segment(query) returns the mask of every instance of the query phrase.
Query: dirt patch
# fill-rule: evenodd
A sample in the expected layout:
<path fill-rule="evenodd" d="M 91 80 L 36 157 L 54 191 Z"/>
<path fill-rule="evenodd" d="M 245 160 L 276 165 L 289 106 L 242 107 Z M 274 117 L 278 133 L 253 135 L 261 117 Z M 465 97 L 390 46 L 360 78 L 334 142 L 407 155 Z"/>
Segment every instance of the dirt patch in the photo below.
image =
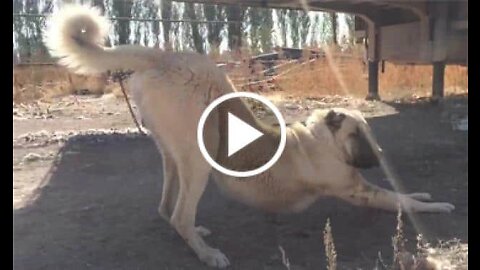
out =
<path fill-rule="evenodd" d="M 162 160 L 150 138 L 137 134 L 127 108 L 121 99 L 107 96 L 99 98 L 89 96 L 75 97 L 69 96 L 31 107 L 15 106 L 14 111 L 14 264 L 16 269 L 206 269 L 169 225 L 160 218 L 157 211 L 162 185 Z M 468 96 L 453 96 L 436 106 L 424 101 L 371 102 L 334 96 L 299 99 L 294 96 L 282 99 L 271 96 L 288 121 L 302 120 L 312 109 L 340 106 L 359 109 L 364 112 L 387 156 L 408 191 L 430 192 L 435 200 L 452 202 L 457 208 L 452 214 L 424 214 L 405 217 L 405 237 L 410 240 L 406 245 L 415 246 L 416 233 L 421 233 L 431 242 L 456 238 L 468 244 L 468 132 L 454 129 L 452 122 L 466 117 L 468 109 Z M 323 198 L 303 213 L 288 215 L 269 215 L 222 197 L 211 182 L 199 205 L 198 224 L 205 225 L 214 233 L 206 240 L 226 253 L 233 265 L 230 269 L 285 269 L 278 246 L 283 247 L 293 269 L 324 269 L 326 261 L 323 243 L 323 231 L 328 217 L 336 249 L 339 269 L 373 269 L 380 252 L 385 262 L 392 259 L 392 237 L 395 232 L 396 218 L 394 213 L 356 207 L 333 199 Z M 372 182 L 391 189 L 380 170 L 367 170 L 364 175 Z"/>

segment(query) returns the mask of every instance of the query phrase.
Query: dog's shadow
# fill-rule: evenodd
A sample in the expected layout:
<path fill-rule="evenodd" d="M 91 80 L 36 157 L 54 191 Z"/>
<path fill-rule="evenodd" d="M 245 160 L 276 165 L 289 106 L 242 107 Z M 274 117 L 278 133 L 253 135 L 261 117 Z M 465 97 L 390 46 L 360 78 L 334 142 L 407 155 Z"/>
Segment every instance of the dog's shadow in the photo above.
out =
<path fill-rule="evenodd" d="M 103 136 L 101 142 L 94 138 L 69 141 L 62 147 L 53 166 L 45 178 L 45 186 L 40 189 L 38 198 L 29 205 L 14 212 L 14 265 L 18 269 L 206 269 L 169 225 L 158 215 L 157 210 L 162 188 L 162 162 L 154 144 L 149 138 L 125 138 Z M 287 215 L 270 215 L 244 206 L 223 197 L 211 181 L 198 207 L 197 224 L 206 226 L 214 233 L 205 240 L 210 244 L 221 249 L 229 258 L 234 269 L 283 269 L 278 246 L 282 246 L 292 265 L 305 269 L 322 269 L 325 264 L 323 241 L 323 231 L 327 218 L 331 219 L 332 230 L 340 264 L 361 267 L 372 267 L 380 250 L 386 259 L 391 256 L 391 238 L 395 231 L 395 214 L 352 206 L 338 200 L 322 199 L 303 213 Z M 465 240 L 468 236 L 467 221 L 466 190 L 452 192 L 441 188 L 451 186 L 447 176 L 434 179 L 445 171 L 432 171 L 423 183 L 419 175 L 422 170 L 412 171 L 415 166 L 411 156 L 416 147 L 428 147 L 428 126 L 418 130 L 422 123 L 409 124 L 408 115 L 398 114 L 369 120 L 381 144 L 387 152 L 409 191 L 430 191 L 436 199 L 447 200 L 457 205 L 457 211 L 450 215 L 435 215 L 415 216 L 416 222 L 409 222 L 407 217 L 405 232 L 408 237 L 414 237 L 417 228 L 430 235 L 448 238 L 454 236 Z M 441 163 L 434 166 L 441 169 L 442 162 L 451 162 L 452 154 L 449 144 L 437 147 L 424 155 Z M 366 173 L 369 181 L 389 188 L 380 171 L 374 170 Z M 399 128 L 410 129 L 417 142 L 414 146 L 407 146 L 409 138 L 399 138 Z M 449 173 L 459 175 L 460 180 L 466 181 L 466 171 Z M 427 121 L 427 117 L 410 122 Z M 443 136 L 455 137 L 459 134 L 449 134 Z M 468 161 L 458 164 L 468 167 Z M 424 156 L 412 158 L 423 160 Z M 435 185 L 440 189 L 431 190 Z"/>

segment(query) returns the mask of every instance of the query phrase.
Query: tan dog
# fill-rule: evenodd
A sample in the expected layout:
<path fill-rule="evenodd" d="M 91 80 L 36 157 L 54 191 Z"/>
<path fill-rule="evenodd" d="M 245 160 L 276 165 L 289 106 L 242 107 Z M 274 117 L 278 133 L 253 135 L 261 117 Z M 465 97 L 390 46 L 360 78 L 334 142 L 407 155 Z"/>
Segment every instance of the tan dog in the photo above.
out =
<path fill-rule="evenodd" d="M 217 183 L 229 194 L 242 202 L 271 211 L 301 211 L 311 204 L 320 196 L 335 196 L 360 206 L 367 206 L 395 211 L 399 202 L 405 211 L 450 212 L 455 207 L 447 203 L 429 203 L 421 201 L 431 199 L 427 193 L 401 194 L 385 190 L 367 183 L 357 169 L 378 165 L 378 147 L 372 139 L 368 125 L 360 113 L 341 109 L 314 112 L 307 120 L 305 125 L 297 123 L 288 128 L 286 147 L 282 156 L 271 169 L 257 176 L 239 181 L 214 171 L 202 156 L 196 142 L 196 130 L 199 119 L 206 106 L 217 97 L 235 90 L 225 74 L 207 57 L 192 53 L 173 53 L 137 46 L 120 46 L 113 48 L 102 47 L 109 25 L 96 9 L 82 6 L 67 6 L 54 16 L 48 29 L 46 43 L 53 56 L 60 57 L 60 63 L 79 73 L 96 73 L 119 69 L 136 71 L 129 81 L 129 87 L 138 106 L 144 122 L 162 154 L 164 166 L 164 182 L 159 212 L 177 231 L 203 262 L 211 266 L 226 267 L 230 262 L 222 252 L 207 245 L 201 237 L 210 233 L 207 229 L 195 226 L 196 208 L 212 171 Z M 243 102 L 234 102 L 228 109 L 244 120 L 251 119 L 256 128 L 266 134 L 265 149 L 258 149 L 258 153 L 241 156 L 236 160 L 240 165 L 251 164 L 262 160 L 262 153 L 272 151 L 268 139 L 277 139 L 278 132 L 257 120 Z M 207 145 L 212 149 L 221 151 L 221 131 L 224 127 L 218 116 L 214 116 L 206 124 L 210 134 L 205 135 Z"/>

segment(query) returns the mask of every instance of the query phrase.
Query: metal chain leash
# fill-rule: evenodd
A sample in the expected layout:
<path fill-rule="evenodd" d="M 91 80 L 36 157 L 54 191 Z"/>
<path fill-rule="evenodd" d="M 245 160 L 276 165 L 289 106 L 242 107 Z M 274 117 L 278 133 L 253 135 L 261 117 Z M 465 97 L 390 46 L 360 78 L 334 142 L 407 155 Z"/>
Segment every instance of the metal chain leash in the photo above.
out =
<path fill-rule="evenodd" d="M 134 113 L 129 99 L 124 86 L 123 82 L 124 80 L 129 78 L 133 72 L 134 71 L 127 71 L 120 70 L 112 72 L 111 73 L 111 77 L 113 82 L 118 82 L 121 88 L 121 90 L 128 106 L 132 119 L 133 119 L 136 126 L 140 133 L 140 134 L 145 135 L 145 133 L 138 122 L 138 121 Z"/>

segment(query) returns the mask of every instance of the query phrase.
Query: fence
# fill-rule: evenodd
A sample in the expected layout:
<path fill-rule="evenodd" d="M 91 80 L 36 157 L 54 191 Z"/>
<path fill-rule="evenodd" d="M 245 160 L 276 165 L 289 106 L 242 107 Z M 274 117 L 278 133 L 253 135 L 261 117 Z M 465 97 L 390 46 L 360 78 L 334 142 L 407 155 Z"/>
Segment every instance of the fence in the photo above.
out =
<path fill-rule="evenodd" d="M 14 44 L 13 59 L 14 64 L 37 63 L 52 62 L 43 44 L 42 37 L 42 30 L 45 26 L 46 19 L 52 15 L 40 14 L 14 13 Z M 244 23 L 243 21 L 213 20 L 200 20 L 178 19 L 139 18 L 131 17 L 109 17 L 108 19 L 115 22 L 122 21 L 145 23 L 151 23 L 158 24 L 162 23 L 185 24 L 201 24 L 205 25 L 216 24 L 221 24 L 225 25 L 234 24 L 238 25 Z M 150 29 L 147 27 L 143 27 L 141 34 L 145 36 Z M 160 37 L 160 32 L 158 32 L 156 38 Z M 149 39 L 153 38 L 149 35 Z M 138 42 L 142 42 L 145 40 L 141 40 Z"/>

